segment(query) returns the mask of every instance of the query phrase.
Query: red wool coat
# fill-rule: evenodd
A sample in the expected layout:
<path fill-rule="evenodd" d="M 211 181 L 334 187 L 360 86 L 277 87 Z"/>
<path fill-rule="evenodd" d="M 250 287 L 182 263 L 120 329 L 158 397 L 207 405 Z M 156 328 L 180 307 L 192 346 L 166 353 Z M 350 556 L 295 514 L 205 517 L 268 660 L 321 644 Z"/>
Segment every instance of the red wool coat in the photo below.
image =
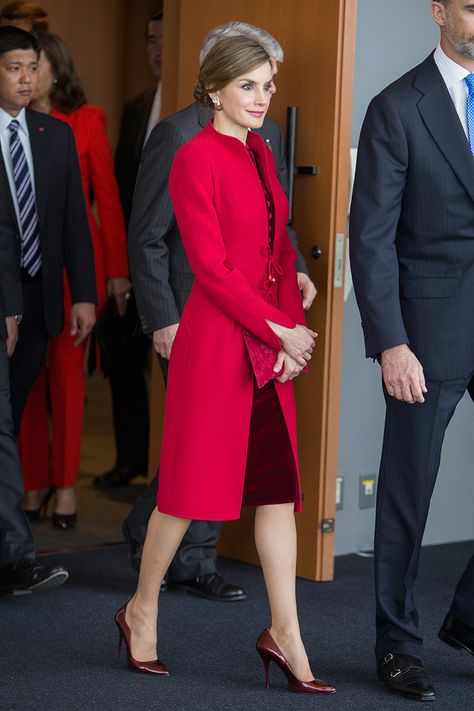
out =
<path fill-rule="evenodd" d="M 157 506 L 160 511 L 184 518 L 211 520 L 224 520 L 240 518 L 254 387 L 254 377 L 242 335 L 244 328 L 278 351 L 280 342 L 264 320 L 268 319 L 290 328 L 305 322 L 295 268 L 296 254 L 286 232 L 288 201 L 278 181 L 272 154 L 259 136 L 249 132 L 247 140 L 258 156 L 272 194 L 275 208 L 274 260 L 278 265 L 273 270 L 277 278 L 277 306 L 265 300 L 265 284 L 268 266 L 268 220 L 265 199 L 255 166 L 246 146 L 237 139 L 217 132 L 211 124 L 178 151 L 172 168 L 169 188 L 181 236 L 196 279 L 180 323 L 170 358 Z M 275 384 L 294 456 L 297 463 L 296 418 L 293 383 Z M 300 490 L 298 481 L 296 509 L 300 510 Z"/>

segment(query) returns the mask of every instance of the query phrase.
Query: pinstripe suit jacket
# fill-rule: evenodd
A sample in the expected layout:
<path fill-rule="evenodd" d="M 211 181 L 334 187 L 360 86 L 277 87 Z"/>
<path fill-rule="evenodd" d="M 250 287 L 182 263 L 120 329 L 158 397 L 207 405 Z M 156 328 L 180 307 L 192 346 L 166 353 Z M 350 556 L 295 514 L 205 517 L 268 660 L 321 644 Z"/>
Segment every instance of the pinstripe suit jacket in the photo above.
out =
<path fill-rule="evenodd" d="M 206 126 L 211 118 L 212 113 L 196 102 L 181 111 L 161 121 L 153 130 L 144 148 L 133 199 L 133 204 L 128 236 L 130 264 L 138 310 L 144 332 L 149 333 L 178 322 L 192 287 L 194 277 L 184 249 L 177 225 L 168 189 L 168 181 L 173 160 L 177 150 Z M 259 132 L 273 152 L 279 179 L 286 193 L 287 189 L 287 170 L 281 129 L 267 118 Z M 297 271 L 308 272 L 303 258 L 298 251 Z M 297 250 L 296 235 L 289 229 L 290 237 Z"/>
<path fill-rule="evenodd" d="M 431 54 L 424 62 L 388 87 L 371 102 L 362 128 L 351 212 L 350 233 L 351 261 L 355 290 L 362 317 L 367 356 L 376 356 L 383 350 L 407 342 L 421 362 L 427 378 L 433 380 L 457 379 L 474 373 L 474 159 L 452 100 Z"/>

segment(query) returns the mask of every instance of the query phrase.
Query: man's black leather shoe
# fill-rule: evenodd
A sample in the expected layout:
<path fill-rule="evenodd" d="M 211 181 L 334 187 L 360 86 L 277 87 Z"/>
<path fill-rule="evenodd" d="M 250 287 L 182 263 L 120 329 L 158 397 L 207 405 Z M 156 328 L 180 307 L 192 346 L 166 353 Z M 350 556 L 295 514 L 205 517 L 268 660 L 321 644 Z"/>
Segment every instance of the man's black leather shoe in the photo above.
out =
<path fill-rule="evenodd" d="M 57 566 L 49 568 L 44 567 L 35 559 L 22 559 L 13 564 L 5 566 L 0 569 L 0 595 L 7 594 L 20 595 L 39 590 L 49 589 L 61 585 L 68 579 L 69 575 L 68 571 L 62 566 Z"/>
<path fill-rule="evenodd" d="M 142 552 L 143 554 L 143 546 L 132 537 L 127 521 L 126 519 L 123 523 L 122 529 L 125 540 L 128 546 L 128 554 L 129 564 L 132 570 L 138 575 L 140 571 Z M 161 584 L 160 591 L 164 592 L 168 590 L 168 576 L 166 575 Z"/>
<path fill-rule="evenodd" d="M 389 653 L 384 659 L 377 664 L 377 673 L 379 677 L 391 691 L 408 698 L 421 701 L 432 701 L 436 698 L 434 690 L 420 660 L 410 655 Z"/>
<path fill-rule="evenodd" d="M 94 478 L 93 483 L 96 488 L 109 488 L 125 486 L 134 478 L 138 476 L 146 476 L 146 466 L 140 467 L 125 466 L 119 467 L 115 466 L 114 468 Z"/>
<path fill-rule="evenodd" d="M 438 633 L 439 639 L 454 648 L 459 650 L 463 649 L 473 655 L 474 655 L 474 628 L 467 625 L 456 619 L 450 614 L 448 614 L 443 623 Z"/>
<path fill-rule="evenodd" d="M 192 579 L 176 582 L 170 582 L 169 589 L 184 594 L 191 594 L 203 597 L 211 600 L 228 602 L 239 601 L 246 599 L 246 592 L 240 587 L 226 582 L 219 573 L 215 572 Z"/>

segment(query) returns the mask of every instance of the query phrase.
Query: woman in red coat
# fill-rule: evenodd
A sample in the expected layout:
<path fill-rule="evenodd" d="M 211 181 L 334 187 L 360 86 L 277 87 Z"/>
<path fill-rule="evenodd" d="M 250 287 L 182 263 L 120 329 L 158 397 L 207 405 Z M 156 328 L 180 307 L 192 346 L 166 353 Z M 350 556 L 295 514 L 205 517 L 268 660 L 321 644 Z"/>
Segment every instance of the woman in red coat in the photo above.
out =
<path fill-rule="evenodd" d="M 68 48 L 58 36 L 43 32 L 38 34 L 42 50 L 38 72 L 38 86 L 30 107 L 69 123 L 75 136 L 94 251 L 99 311 L 104 305 L 110 292 L 114 296 L 120 313 L 124 313 L 130 289 L 125 227 L 114 172 L 113 159 L 106 131 L 106 115 L 101 108 L 88 105 L 76 74 Z M 51 486 L 55 487 L 53 522 L 59 528 L 68 528 L 76 522 L 74 488 L 79 466 L 85 392 L 84 359 L 84 346 L 75 346 L 75 338 L 70 335 L 70 324 L 66 322 L 62 333 L 49 341 L 48 373 L 44 369 L 31 392 L 23 417 L 19 435 L 20 453 L 23 469 L 26 493 L 24 507 L 31 517 L 38 517 L 41 505 Z M 52 422 L 52 439 L 50 448 L 46 394 L 48 386 L 50 395 Z M 70 313 L 70 298 L 68 286 L 65 281 L 65 314 Z M 92 198 L 97 210 L 98 222 L 92 208 Z"/>
<path fill-rule="evenodd" d="M 255 539 L 266 583 L 272 615 L 272 625 L 261 634 L 256 645 L 267 671 L 271 660 L 283 669 L 294 692 L 329 693 L 335 688 L 313 677 L 300 635 L 295 600 L 296 549 L 295 509 L 300 511 L 301 499 L 297 464 L 295 403 L 292 379 L 300 373 L 311 356 L 315 334 L 305 327 L 295 267 L 296 255 L 286 232 L 289 205 L 277 178 L 273 156 L 261 138 L 247 129 L 261 127 L 274 89 L 271 61 L 263 47 L 243 36 L 221 39 L 203 60 L 195 96 L 206 104 L 214 102 L 216 110 L 213 122 L 177 152 L 170 176 L 170 192 L 184 246 L 196 278 L 173 344 L 170 361 L 157 507 L 149 521 L 138 587 L 132 599 L 115 615 L 121 637 L 127 644 L 129 665 L 140 671 L 167 675 L 167 668 L 156 657 L 156 621 L 159 584 L 191 519 L 220 520 L 239 518 L 242 504 L 256 506 Z M 255 376 L 272 379 L 260 388 Z"/>

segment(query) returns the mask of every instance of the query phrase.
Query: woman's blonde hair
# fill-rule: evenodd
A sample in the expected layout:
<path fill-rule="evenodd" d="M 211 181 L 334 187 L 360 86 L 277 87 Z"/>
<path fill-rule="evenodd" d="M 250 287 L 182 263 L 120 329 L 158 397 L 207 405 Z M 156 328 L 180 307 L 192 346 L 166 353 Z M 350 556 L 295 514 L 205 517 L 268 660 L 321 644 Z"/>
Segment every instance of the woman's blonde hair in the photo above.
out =
<path fill-rule="evenodd" d="M 224 37 L 216 43 L 205 57 L 201 65 L 197 83 L 194 89 L 194 96 L 201 104 L 212 107 L 213 103 L 209 94 L 222 89 L 236 78 L 249 72 L 267 62 L 271 62 L 270 56 L 264 48 L 254 40 L 243 36 Z"/>

